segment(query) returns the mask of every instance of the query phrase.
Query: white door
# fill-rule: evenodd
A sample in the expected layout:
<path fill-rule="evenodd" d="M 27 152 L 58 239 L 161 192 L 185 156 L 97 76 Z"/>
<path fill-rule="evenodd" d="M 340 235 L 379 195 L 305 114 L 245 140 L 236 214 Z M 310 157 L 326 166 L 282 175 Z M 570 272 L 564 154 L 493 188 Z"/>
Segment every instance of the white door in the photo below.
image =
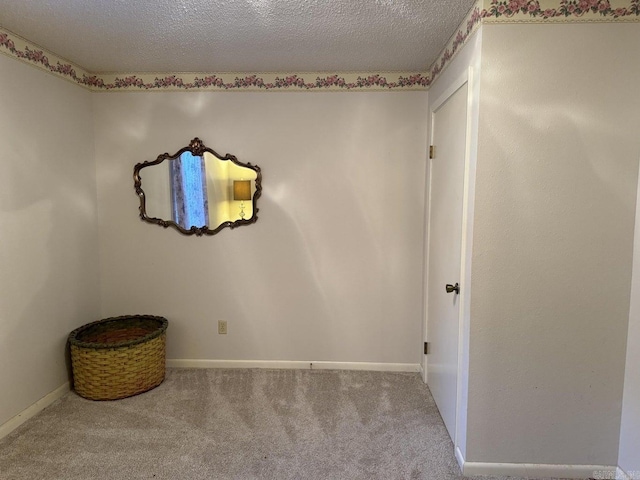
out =
<path fill-rule="evenodd" d="M 429 160 L 429 218 L 427 252 L 427 339 L 429 346 L 426 374 L 428 384 L 451 438 L 455 441 L 456 419 L 460 296 L 456 291 L 447 292 L 446 284 L 454 286 L 461 282 L 461 257 L 463 200 L 467 122 L 467 82 L 442 103 L 432 115 L 432 132 L 433 158 Z M 460 290 L 466 286 L 460 285 Z"/>

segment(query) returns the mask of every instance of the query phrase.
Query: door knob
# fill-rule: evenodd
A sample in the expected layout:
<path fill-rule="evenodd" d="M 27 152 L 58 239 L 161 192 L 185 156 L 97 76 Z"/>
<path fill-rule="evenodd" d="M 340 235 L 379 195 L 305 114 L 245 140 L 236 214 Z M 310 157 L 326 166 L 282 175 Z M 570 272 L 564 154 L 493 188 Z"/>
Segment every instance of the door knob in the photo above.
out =
<path fill-rule="evenodd" d="M 454 284 L 456 285 L 447 284 L 446 287 L 446 292 L 449 293 L 456 292 L 454 293 L 459 294 L 460 290 L 459 283 Z"/>

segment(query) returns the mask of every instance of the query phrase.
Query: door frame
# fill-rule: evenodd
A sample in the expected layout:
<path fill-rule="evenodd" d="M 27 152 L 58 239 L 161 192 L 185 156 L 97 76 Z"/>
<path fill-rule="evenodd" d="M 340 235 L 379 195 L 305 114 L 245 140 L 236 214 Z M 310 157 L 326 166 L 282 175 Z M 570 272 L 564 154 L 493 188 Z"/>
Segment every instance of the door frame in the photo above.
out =
<path fill-rule="evenodd" d="M 456 422 L 455 433 L 452 439 L 457 455 L 459 450 L 458 441 L 460 437 L 460 419 L 466 404 L 466 385 L 467 377 L 462 369 L 468 369 L 468 324 L 465 320 L 469 309 L 470 291 L 471 245 L 472 224 L 469 220 L 473 209 L 473 193 L 475 189 L 475 161 L 472 162 L 474 115 L 474 98 L 473 67 L 469 66 L 461 75 L 457 77 L 437 99 L 429 107 L 429 145 L 433 145 L 434 129 L 434 117 L 439 108 L 454 94 L 466 84 L 467 88 L 467 109 L 462 208 L 462 226 L 460 280 L 461 286 L 460 302 L 458 310 L 458 350 L 457 373 L 456 406 Z M 424 246 L 424 260 L 423 283 L 424 296 L 423 313 L 423 341 L 428 342 L 428 288 L 431 200 L 431 168 L 430 159 L 426 158 L 429 163 L 426 169 L 428 177 L 426 182 L 427 188 L 425 195 L 425 210 L 427 217 L 425 223 L 426 232 Z M 423 381 L 428 384 L 428 355 L 423 355 Z"/>

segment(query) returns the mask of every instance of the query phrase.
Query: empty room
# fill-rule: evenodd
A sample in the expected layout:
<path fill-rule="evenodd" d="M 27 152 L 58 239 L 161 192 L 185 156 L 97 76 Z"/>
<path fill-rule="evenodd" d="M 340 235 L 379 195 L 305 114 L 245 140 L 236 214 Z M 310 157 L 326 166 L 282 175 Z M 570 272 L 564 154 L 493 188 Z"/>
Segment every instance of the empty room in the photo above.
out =
<path fill-rule="evenodd" d="M 640 0 L 182 0 L 178 1 L 0 0 L 0 479 L 398 479 L 525 478 L 640 479 L 640 224 L 638 202 L 640 143 Z"/>

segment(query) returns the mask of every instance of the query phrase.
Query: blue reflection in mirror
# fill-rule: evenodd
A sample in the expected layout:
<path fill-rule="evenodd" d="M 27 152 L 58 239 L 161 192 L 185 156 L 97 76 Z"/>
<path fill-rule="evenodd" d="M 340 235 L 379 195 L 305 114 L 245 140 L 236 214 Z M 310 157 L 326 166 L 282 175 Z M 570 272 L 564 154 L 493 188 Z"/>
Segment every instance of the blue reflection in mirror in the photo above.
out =
<path fill-rule="evenodd" d="M 169 163 L 170 167 L 172 209 L 173 221 L 184 228 L 189 230 L 192 226 L 199 227 L 209 226 L 208 212 L 208 201 L 204 158 L 200 156 L 195 156 L 187 150 L 180 157 Z"/>

